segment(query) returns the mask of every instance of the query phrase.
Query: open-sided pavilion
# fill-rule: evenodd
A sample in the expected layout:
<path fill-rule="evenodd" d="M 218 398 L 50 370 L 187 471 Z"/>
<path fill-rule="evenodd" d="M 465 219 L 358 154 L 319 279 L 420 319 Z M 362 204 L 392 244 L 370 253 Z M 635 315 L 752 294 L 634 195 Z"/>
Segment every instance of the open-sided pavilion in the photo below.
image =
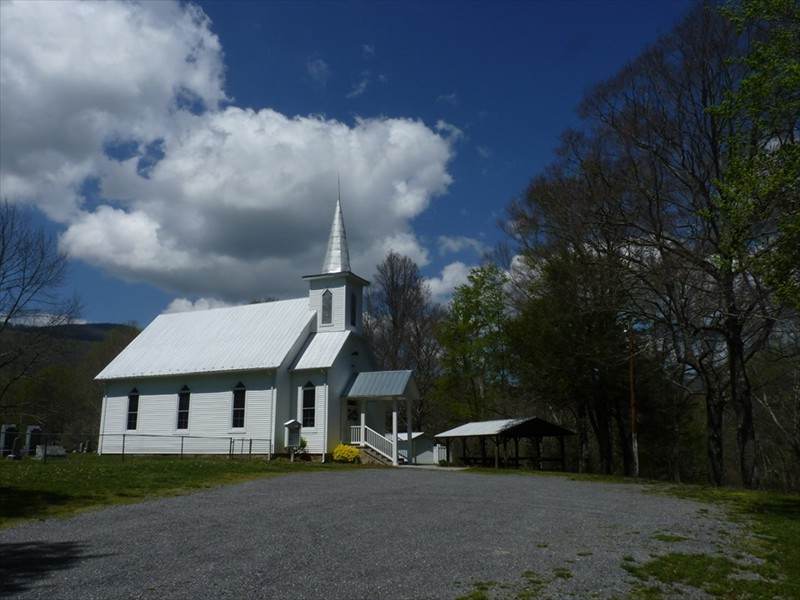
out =
<path fill-rule="evenodd" d="M 444 443 L 447 449 L 448 462 L 451 460 L 450 445 L 455 440 L 461 438 L 462 459 L 465 465 L 470 464 L 489 465 L 486 446 L 487 438 L 494 444 L 494 465 L 497 469 L 501 464 L 519 466 L 520 462 L 519 448 L 521 439 L 530 439 L 534 450 L 534 455 L 530 457 L 536 469 L 542 469 L 543 463 L 554 463 L 563 470 L 565 469 L 565 438 L 576 434 L 572 431 L 536 417 L 518 418 L 473 422 L 462 425 L 436 435 L 436 439 Z M 542 457 L 542 440 L 547 437 L 552 437 L 558 440 L 559 456 Z M 469 457 L 467 451 L 467 441 L 471 438 L 478 439 L 480 457 Z M 508 442 L 513 440 L 513 456 L 509 456 Z M 503 456 L 501 461 L 501 448 Z"/>

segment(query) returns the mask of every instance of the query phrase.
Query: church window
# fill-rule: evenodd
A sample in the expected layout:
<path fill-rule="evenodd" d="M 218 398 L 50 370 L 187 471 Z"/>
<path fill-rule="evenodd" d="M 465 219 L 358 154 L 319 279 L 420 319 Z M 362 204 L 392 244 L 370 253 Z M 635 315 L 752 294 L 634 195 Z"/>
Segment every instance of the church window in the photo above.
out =
<path fill-rule="evenodd" d="M 246 388 L 240 381 L 236 386 L 233 391 L 232 425 L 232 428 L 243 428 L 245 423 L 245 410 Z"/>
<path fill-rule="evenodd" d="M 128 402 L 127 423 L 126 430 L 135 430 L 137 427 L 138 416 L 139 394 L 137 388 L 133 388 L 128 396 Z"/>
<path fill-rule="evenodd" d="M 315 427 L 316 396 L 316 390 L 314 385 L 309 381 L 304 387 L 302 391 L 302 427 Z"/>
<path fill-rule="evenodd" d="M 356 326 L 357 314 L 356 297 L 356 293 L 351 293 L 350 298 L 350 326 Z"/>
<path fill-rule="evenodd" d="M 327 325 L 332 324 L 332 304 L 333 296 L 330 290 L 326 290 L 322 295 L 322 324 Z"/>
<path fill-rule="evenodd" d="M 190 389 L 185 385 L 180 391 L 178 395 L 178 403 L 177 420 L 176 429 L 188 429 L 190 400 Z"/>

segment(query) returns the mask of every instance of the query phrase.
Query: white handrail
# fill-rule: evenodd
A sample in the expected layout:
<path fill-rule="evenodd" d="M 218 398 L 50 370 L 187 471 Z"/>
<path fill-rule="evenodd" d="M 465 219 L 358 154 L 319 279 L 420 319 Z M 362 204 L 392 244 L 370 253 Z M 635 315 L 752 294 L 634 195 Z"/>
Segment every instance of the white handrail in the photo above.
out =
<path fill-rule="evenodd" d="M 351 444 L 366 445 L 392 461 L 393 449 L 393 441 L 387 438 L 381 434 L 368 427 L 364 427 L 365 435 L 365 439 L 361 439 L 361 426 L 351 426 Z"/>

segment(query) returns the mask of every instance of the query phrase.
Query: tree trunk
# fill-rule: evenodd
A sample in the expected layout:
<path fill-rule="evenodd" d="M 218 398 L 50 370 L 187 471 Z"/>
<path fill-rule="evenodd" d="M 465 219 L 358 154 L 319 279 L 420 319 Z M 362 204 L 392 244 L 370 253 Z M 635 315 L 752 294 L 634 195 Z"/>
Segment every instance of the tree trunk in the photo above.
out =
<path fill-rule="evenodd" d="M 706 393 L 707 423 L 707 454 L 709 483 L 716 486 L 721 486 L 725 483 L 724 471 L 722 431 L 724 408 L 724 402 L 718 398 L 714 389 L 707 385 Z"/>
<path fill-rule="evenodd" d="M 741 336 L 741 329 L 738 325 L 738 321 L 733 318 L 729 328 L 730 338 L 728 342 L 728 357 L 730 372 L 731 395 L 735 410 L 737 421 L 737 447 L 739 455 L 739 466 L 742 485 L 750 490 L 758 487 L 760 479 L 757 466 L 755 430 L 753 415 L 752 394 L 750 383 L 746 371 L 743 343 Z"/>

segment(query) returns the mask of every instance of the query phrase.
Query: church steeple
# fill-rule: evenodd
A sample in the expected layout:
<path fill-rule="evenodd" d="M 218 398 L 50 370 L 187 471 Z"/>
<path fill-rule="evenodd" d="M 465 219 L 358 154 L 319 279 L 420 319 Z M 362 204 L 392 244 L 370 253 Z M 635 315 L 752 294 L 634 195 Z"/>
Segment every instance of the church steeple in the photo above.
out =
<path fill-rule="evenodd" d="M 317 331 L 353 331 L 361 334 L 363 325 L 363 289 L 370 283 L 351 272 L 348 247 L 341 207 L 341 201 L 338 197 L 321 274 L 303 277 L 309 282 L 309 307 L 317 313 Z"/>
<path fill-rule="evenodd" d="M 332 224 L 325 258 L 322 270 L 322 274 L 343 273 L 350 272 L 350 267 L 349 254 L 344 224 L 341 207 L 340 197 L 337 201 L 336 208 Z"/>

